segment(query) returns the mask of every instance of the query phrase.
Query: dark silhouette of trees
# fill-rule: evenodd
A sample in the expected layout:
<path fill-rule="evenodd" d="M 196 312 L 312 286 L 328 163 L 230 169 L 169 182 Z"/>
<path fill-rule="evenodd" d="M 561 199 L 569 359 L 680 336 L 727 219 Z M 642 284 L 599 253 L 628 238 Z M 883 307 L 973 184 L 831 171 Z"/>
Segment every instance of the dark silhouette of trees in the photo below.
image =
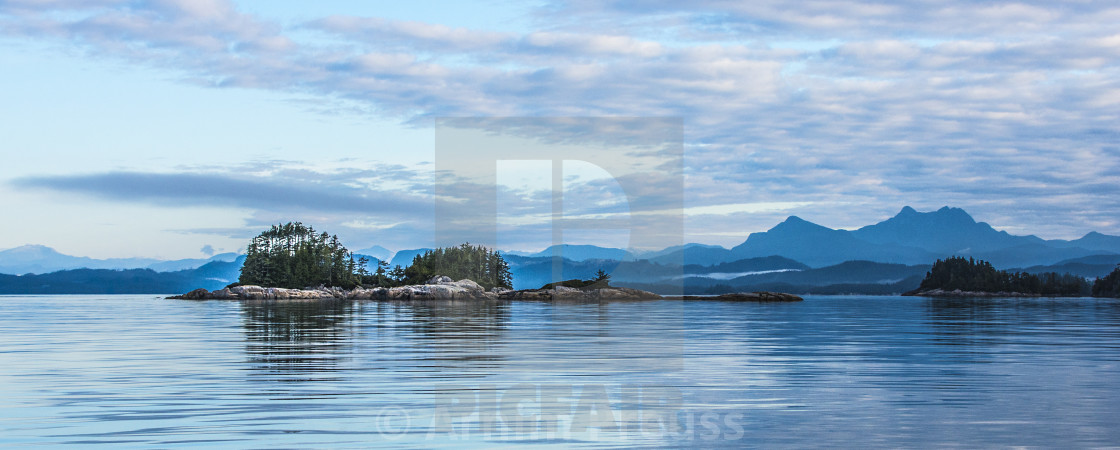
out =
<path fill-rule="evenodd" d="M 1094 283 L 1092 289 L 1092 296 L 1097 297 L 1101 297 L 1120 298 L 1120 264 L 1117 268 L 1103 278 L 1097 278 Z"/>
<path fill-rule="evenodd" d="M 1010 272 L 996 269 L 988 262 L 971 258 L 951 257 L 944 260 L 937 260 L 922 282 L 918 290 L 922 291 L 940 289 L 947 291 L 959 290 L 963 291 L 996 293 L 1000 292 L 1030 294 L 1050 296 L 1080 296 L 1089 294 L 1090 290 L 1088 281 L 1081 277 L 1069 274 L 1046 273 L 1036 274 L 1021 272 Z"/>
<path fill-rule="evenodd" d="M 455 247 L 441 248 L 427 251 L 423 254 L 415 256 L 410 266 L 403 270 L 403 276 L 400 282 L 407 284 L 420 284 L 426 282 L 435 275 L 443 275 L 456 279 L 471 279 L 488 290 L 495 287 L 512 288 L 512 276 L 509 270 L 509 266 L 500 253 L 482 246 L 473 246 L 467 243 Z"/>
<path fill-rule="evenodd" d="M 378 260 L 376 268 L 372 273 L 367 269 L 368 259 L 364 257 L 358 259 L 341 244 L 338 237 L 316 232 L 313 228 L 297 222 L 273 226 L 253 239 L 249 245 L 238 283 L 296 289 L 320 285 L 350 289 L 360 285 L 383 287 L 425 283 L 435 275 L 445 275 L 455 279 L 471 279 L 487 289 L 495 287 L 512 288 L 512 281 L 509 266 L 499 253 L 482 246 L 461 245 L 457 247 L 441 248 L 416 256 L 409 267 L 396 266 L 390 270 L 387 262 Z"/>
<path fill-rule="evenodd" d="M 337 237 L 324 232 L 319 234 L 312 228 L 296 221 L 273 226 L 253 239 L 248 246 L 246 256 L 238 283 L 295 289 L 320 285 L 350 289 L 358 285 L 362 280 L 352 254 L 341 244 Z"/>

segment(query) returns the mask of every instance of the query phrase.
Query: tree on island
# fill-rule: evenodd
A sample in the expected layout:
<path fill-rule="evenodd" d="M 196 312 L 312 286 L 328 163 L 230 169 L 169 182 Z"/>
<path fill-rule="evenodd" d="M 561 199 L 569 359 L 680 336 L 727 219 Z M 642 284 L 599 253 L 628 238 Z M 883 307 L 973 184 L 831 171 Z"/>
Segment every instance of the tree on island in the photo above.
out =
<path fill-rule="evenodd" d="M 996 269 L 988 262 L 971 258 L 951 257 L 944 260 L 937 260 L 920 285 L 917 291 L 928 291 L 935 290 L 997 293 L 1000 292 L 1054 296 L 1081 296 L 1089 293 L 1089 284 L 1087 280 L 1076 275 L 1051 273 L 1033 274 L 1022 272 L 1010 272 Z"/>
<path fill-rule="evenodd" d="M 412 284 L 424 283 L 435 275 L 443 275 L 456 279 L 471 279 L 486 289 L 496 288 L 494 287 L 512 289 L 512 277 L 509 266 L 500 253 L 482 246 L 475 246 L 465 243 L 456 247 L 438 248 L 414 257 L 411 265 L 404 270 L 403 283 Z"/>
<path fill-rule="evenodd" d="M 1120 264 L 1117 268 L 1103 278 L 1097 278 L 1094 283 L 1092 289 L 1092 295 L 1095 297 L 1101 297 L 1120 298 Z"/>
<path fill-rule="evenodd" d="M 399 285 L 404 284 L 405 279 L 405 271 L 400 265 L 396 265 L 388 274 L 390 279 L 394 284 Z"/>
<path fill-rule="evenodd" d="M 599 269 L 596 274 L 595 279 L 594 277 L 593 282 L 607 284 L 609 284 L 610 276 L 608 273 L 601 269 Z"/>
<path fill-rule="evenodd" d="M 295 289 L 320 285 L 350 289 L 358 285 L 362 280 L 352 253 L 342 246 L 337 236 L 332 236 L 325 232 L 319 234 L 311 227 L 298 222 L 290 222 L 285 224 L 275 225 L 252 240 L 249 245 L 238 283 Z"/>

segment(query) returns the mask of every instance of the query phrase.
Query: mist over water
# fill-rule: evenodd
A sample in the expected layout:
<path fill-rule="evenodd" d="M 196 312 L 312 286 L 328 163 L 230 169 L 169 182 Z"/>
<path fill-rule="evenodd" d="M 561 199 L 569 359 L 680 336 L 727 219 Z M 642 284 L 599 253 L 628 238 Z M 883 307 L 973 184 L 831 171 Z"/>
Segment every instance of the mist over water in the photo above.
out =
<path fill-rule="evenodd" d="M 670 446 L 1102 446 L 1120 443 L 1115 404 L 1120 400 L 1120 302 L 1094 299 L 1015 299 L 949 300 L 891 297 L 807 297 L 805 302 L 774 304 L 663 301 L 574 304 L 475 302 L 376 303 L 370 302 L 247 303 L 174 301 L 152 296 L 43 296 L 0 299 L 0 445 L 95 443 L 138 446 L 221 445 L 233 447 L 303 446 L 486 447 L 494 444 L 597 447 Z"/>

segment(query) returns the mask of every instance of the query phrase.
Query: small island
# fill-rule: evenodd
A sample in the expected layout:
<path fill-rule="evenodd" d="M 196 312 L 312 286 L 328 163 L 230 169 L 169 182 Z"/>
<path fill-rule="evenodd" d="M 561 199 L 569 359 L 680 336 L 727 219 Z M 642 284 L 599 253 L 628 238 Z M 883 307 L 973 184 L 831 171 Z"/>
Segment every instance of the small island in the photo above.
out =
<path fill-rule="evenodd" d="M 1046 273 L 1036 274 L 998 270 L 986 261 L 960 257 L 951 257 L 944 260 L 937 260 L 917 289 L 903 294 L 907 296 L 952 297 L 1074 297 L 1091 295 L 1093 288 L 1085 278 L 1069 274 Z"/>
<path fill-rule="evenodd" d="M 238 282 L 218 290 L 197 289 L 170 299 L 201 300 L 320 300 L 335 299 L 358 300 L 521 300 L 554 301 L 647 300 L 668 299 L 774 302 L 779 301 L 802 301 L 800 296 L 768 292 L 726 294 L 715 297 L 666 297 L 647 291 L 610 285 L 610 275 L 600 269 L 593 279 L 550 283 L 538 289 L 513 290 L 509 265 L 497 251 L 467 243 L 456 247 L 438 248 L 416 256 L 408 267 L 395 266 L 391 270 L 386 262 L 377 260 L 375 271 L 368 270 L 369 260 L 355 255 L 342 246 L 338 238 L 297 222 L 273 226 L 250 241 Z"/>

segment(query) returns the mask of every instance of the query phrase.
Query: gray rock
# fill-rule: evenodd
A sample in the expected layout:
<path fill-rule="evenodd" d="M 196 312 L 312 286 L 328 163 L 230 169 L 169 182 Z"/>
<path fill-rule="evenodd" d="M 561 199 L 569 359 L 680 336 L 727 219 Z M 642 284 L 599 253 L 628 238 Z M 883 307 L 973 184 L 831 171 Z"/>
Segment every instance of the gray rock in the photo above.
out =
<path fill-rule="evenodd" d="M 629 300 L 646 300 L 661 299 L 661 295 L 635 289 L 616 287 L 611 287 L 585 290 L 561 286 L 550 289 L 505 291 L 498 294 L 498 298 L 512 300 L 569 301 Z"/>
<path fill-rule="evenodd" d="M 516 291 L 496 288 L 488 291 L 472 280 L 466 279 L 455 281 L 445 276 L 434 276 L 427 284 L 385 288 L 357 288 L 347 291 L 336 288 L 285 289 L 256 286 L 237 286 L 209 292 L 204 289 L 197 289 L 181 296 L 169 297 L 181 299 L 264 300 L 314 300 L 333 299 L 410 301 L 419 300 L 540 300 L 545 301 L 562 300 L 579 301 L 660 299 L 660 295 L 634 289 L 610 287 L 595 289 L 578 289 L 560 286 L 553 289 Z"/>

